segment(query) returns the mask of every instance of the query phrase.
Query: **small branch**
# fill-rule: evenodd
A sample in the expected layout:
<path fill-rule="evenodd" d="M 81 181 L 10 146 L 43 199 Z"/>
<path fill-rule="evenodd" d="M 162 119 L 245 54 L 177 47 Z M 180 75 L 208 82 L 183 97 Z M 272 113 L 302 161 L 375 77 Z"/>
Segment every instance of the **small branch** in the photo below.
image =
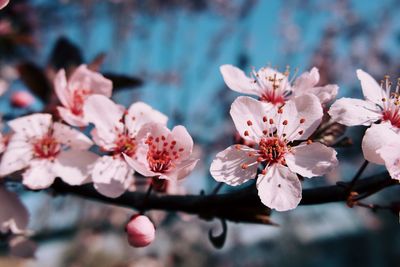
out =
<path fill-rule="evenodd" d="M 210 195 L 165 195 L 151 194 L 147 199 L 145 205 L 147 210 L 161 210 L 173 212 L 183 212 L 196 215 L 207 220 L 218 218 L 236 222 L 250 223 L 271 224 L 269 217 L 271 211 L 262 204 L 258 196 L 255 188 L 251 186 L 243 189 L 224 194 Z M 144 208 L 144 200 L 146 197 L 146 193 L 140 192 L 128 192 L 117 198 L 108 198 L 98 193 L 91 184 L 79 186 L 71 186 L 62 182 L 57 179 L 52 188 L 56 193 L 65 194 L 73 194 L 81 197 L 116 205 L 140 210 Z M 303 190 L 303 195 L 300 205 L 313 205 L 334 202 L 345 202 L 348 197 L 348 188 L 352 182 Z M 386 172 L 381 174 L 376 175 L 354 182 L 353 191 L 357 192 L 361 195 L 365 193 L 373 191 L 377 188 L 382 189 L 391 186 L 399 184 L 396 180 L 391 179 L 388 173 Z"/>

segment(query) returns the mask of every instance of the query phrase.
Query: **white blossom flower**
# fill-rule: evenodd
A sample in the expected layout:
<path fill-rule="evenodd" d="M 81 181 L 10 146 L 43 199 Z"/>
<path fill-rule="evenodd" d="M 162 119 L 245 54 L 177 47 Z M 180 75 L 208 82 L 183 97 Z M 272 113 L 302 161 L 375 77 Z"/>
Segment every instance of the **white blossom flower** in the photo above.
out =
<path fill-rule="evenodd" d="M 165 115 L 154 109 L 142 102 L 137 102 L 131 105 L 127 111 L 106 97 L 101 95 L 93 95 L 88 98 L 84 107 L 85 119 L 89 122 L 93 123 L 95 127 L 91 132 L 94 141 L 104 152 L 108 153 L 97 160 L 93 168 L 92 177 L 95 187 L 100 193 L 109 197 L 118 197 L 132 184 L 134 170 L 126 163 L 126 159 L 130 158 L 134 159 L 138 153 L 138 147 L 136 135 L 143 125 L 150 122 L 157 122 L 165 125 L 168 119 Z"/>
<path fill-rule="evenodd" d="M 400 180 L 400 134 L 395 132 L 392 127 L 390 123 L 385 122 L 380 124 L 373 124 L 366 132 L 363 139 L 362 143 L 362 147 L 364 156 L 368 161 L 381 165 L 385 165 L 390 175 L 393 179 Z"/>
<path fill-rule="evenodd" d="M 289 101 L 282 107 L 271 106 L 267 111 L 265 104 L 248 97 L 238 97 L 232 105 L 230 113 L 236 128 L 243 138 L 256 144 L 254 148 L 243 145 L 232 145 L 218 154 L 211 164 L 210 171 L 215 180 L 234 186 L 239 185 L 249 180 L 256 178 L 259 166 L 263 165 L 263 169 L 257 178 L 258 194 L 263 204 L 279 211 L 285 211 L 295 208 L 301 200 L 301 184 L 296 174 L 306 177 L 320 176 L 328 172 L 338 164 L 335 150 L 320 143 L 298 142 L 307 139 L 318 126 L 322 119 L 322 108 L 313 95 L 306 94 L 301 96 L 301 101 Z M 296 104 L 300 102 L 309 109 L 298 109 Z"/>
<path fill-rule="evenodd" d="M 35 114 L 26 116 L 7 122 L 14 132 L 5 151 L 0 164 L 0 175 L 5 176 L 20 170 L 24 170 L 22 176 L 24 185 L 32 189 L 41 189 L 49 187 L 57 176 L 65 182 L 72 185 L 77 185 L 81 184 L 86 180 L 89 170 L 89 166 L 93 163 L 97 156 L 86 150 L 92 145 L 92 141 L 82 133 L 66 125 L 56 122 L 52 122 L 52 118 L 50 114 Z"/>
<path fill-rule="evenodd" d="M 305 72 L 296 79 L 292 85 L 288 79 L 289 72 L 282 73 L 268 67 L 264 67 L 257 71 L 253 70 L 249 78 L 243 71 L 236 67 L 231 65 L 222 65 L 220 68 L 221 73 L 226 84 L 229 88 L 237 92 L 245 94 L 254 95 L 258 97 L 260 101 L 271 103 L 275 105 L 281 105 L 290 99 L 296 99 L 296 97 L 305 94 L 313 94 L 317 96 L 321 104 L 326 104 L 336 97 L 338 90 L 338 86 L 332 84 L 324 86 L 316 86 L 320 78 L 318 69 L 314 67 L 310 72 Z"/>
<path fill-rule="evenodd" d="M 380 85 L 367 73 L 359 69 L 357 72 L 357 77 L 361 82 L 362 92 L 366 100 L 350 98 L 342 98 L 336 101 L 330 108 L 329 113 L 333 119 L 340 123 L 348 126 L 363 125 L 368 126 L 379 120 L 390 123 L 395 131 L 400 131 L 400 106 L 399 85 L 398 83 L 393 93 L 392 90 L 391 83 L 387 75 Z"/>
<path fill-rule="evenodd" d="M 104 77 L 99 73 L 89 70 L 86 65 L 80 65 L 73 73 L 67 82 L 65 71 L 63 69 L 58 72 L 54 80 L 54 85 L 55 91 L 60 101 L 63 106 L 57 107 L 60 117 L 69 124 L 73 126 L 82 127 L 88 124 L 84 117 L 83 107 L 86 100 L 90 95 L 97 94 L 103 95 L 111 98 L 112 90 L 112 82 Z"/>
<path fill-rule="evenodd" d="M 180 180 L 187 176 L 194 168 L 199 160 L 197 159 L 192 159 L 193 141 L 190 135 L 184 126 L 176 126 L 171 131 L 164 125 L 157 123 L 149 123 L 142 128 L 138 134 L 138 140 L 140 140 L 138 147 L 138 152 L 133 160 L 127 157 L 127 162 L 138 172 L 147 177 L 156 177 L 169 180 L 176 181 Z"/>

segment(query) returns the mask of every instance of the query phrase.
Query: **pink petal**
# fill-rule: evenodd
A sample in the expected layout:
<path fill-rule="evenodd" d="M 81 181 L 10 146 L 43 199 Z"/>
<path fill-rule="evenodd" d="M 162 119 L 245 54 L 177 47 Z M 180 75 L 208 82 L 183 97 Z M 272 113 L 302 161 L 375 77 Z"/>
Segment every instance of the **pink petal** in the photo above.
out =
<path fill-rule="evenodd" d="M 211 162 L 210 172 L 214 179 L 219 182 L 223 182 L 227 184 L 232 186 L 236 186 L 256 177 L 258 164 L 252 164 L 258 161 L 256 156 L 249 156 L 250 151 L 251 152 L 257 151 L 244 145 L 240 145 L 241 149 L 245 149 L 246 151 L 241 150 L 237 149 L 235 145 L 233 145 L 222 151 L 218 153 L 212 163 Z M 249 167 L 245 168 L 242 168 L 243 164 L 245 164 Z"/>
<path fill-rule="evenodd" d="M 27 228 L 29 219 L 29 214 L 23 203 L 21 201 L 16 193 L 8 191 L 2 184 L 0 187 L 0 230 L 2 233 L 6 233 L 10 231 L 16 234 L 20 234 L 22 232 Z M 11 228 L 10 222 L 15 226 Z"/>
<path fill-rule="evenodd" d="M 74 90 L 79 89 L 87 89 L 91 90 L 94 94 L 98 94 L 103 95 L 107 97 L 111 97 L 112 91 L 112 82 L 99 73 L 89 70 L 86 65 L 80 65 L 74 72 L 71 76 L 68 82 L 70 89 Z"/>
<path fill-rule="evenodd" d="M 362 148 L 365 159 L 373 163 L 380 164 L 384 164 L 384 161 L 380 155 L 377 150 L 389 143 L 393 143 L 399 139 L 399 135 L 394 132 L 391 128 L 391 123 L 382 123 L 380 124 L 374 124 L 366 131 L 362 141 Z"/>
<path fill-rule="evenodd" d="M 0 10 L 4 8 L 8 5 L 10 0 L 0 0 Z"/>
<path fill-rule="evenodd" d="M 261 96 L 260 90 L 259 89 L 256 83 L 254 83 L 254 80 L 246 76 L 244 72 L 238 68 L 232 65 L 224 65 L 220 66 L 220 71 L 227 86 L 231 89 L 237 92 L 247 94 L 259 96 Z"/>
<path fill-rule="evenodd" d="M 128 166 L 124 160 L 110 156 L 103 156 L 97 160 L 94 164 L 92 172 L 92 179 L 94 183 L 102 183 L 106 184 L 111 183 L 112 180 L 116 180 L 122 183 L 126 180 L 128 176 L 132 176 L 133 172 Z"/>
<path fill-rule="evenodd" d="M 78 116 L 72 113 L 69 109 L 59 106 L 57 109 L 59 116 L 68 124 L 72 126 L 79 127 L 84 127 L 88 125 L 88 121 L 87 123 L 83 116 Z"/>
<path fill-rule="evenodd" d="M 89 151 L 69 150 L 60 153 L 54 163 L 53 172 L 65 182 L 71 185 L 79 185 L 83 184 L 88 177 L 93 164 L 99 157 L 95 154 Z"/>
<path fill-rule="evenodd" d="M 84 150 L 88 149 L 92 146 L 93 142 L 85 135 L 77 130 L 74 129 L 68 126 L 58 122 L 53 123 L 53 137 L 61 143 L 67 145 L 73 149 Z"/>
<path fill-rule="evenodd" d="M 368 126 L 382 117 L 380 109 L 374 103 L 367 101 L 358 99 L 348 98 L 341 98 L 334 103 L 331 107 L 328 113 L 335 121 L 347 126 L 363 125 Z"/>
<path fill-rule="evenodd" d="M 199 160 L 197 159 L 190 159 L 179 163 L 173 170 L 173 171 L 164 175 L 161 175 L 160 178 L 164 179 L 168 179 L 177 181 L 182 179 L 186 177 L 192 172 L 196 165 Z"/>
<path fill-rule="evenodd" d="M 155 229 L 154 224 L 150 221 L 148 217 L 143 215 L 138 215 L 134 216 L 126 226 L 126 231 L 128 235 L 128 240 L 131 246 L 136 247 L 145 247 L 149 245 L 155 238 Z"/>
<path fill-rule="evenodd" d="M 176 141 L 176 147 L 179 149 L 183 149 L 183 150 L 180 154 L 180 159 L 186 159 L 191 155 L 193 147 L 193 140 L 192 138 L 184 126 L 178 125 L 173 128 L 171 132 L 168 136 L 167 140 L 170 144 L 172 141 Z"/>
<path fill-rule="evenodd" d="M 65 71 L 66 70 L 62 69 L 57 72 L 57 73 L 54 79 L 54 86 L 55 92 L 62 105 L 65 107 L 70 107 L 71 105 L 71 96 L 67 85 L 67 81 Z"/>
<path fill-rule="evenodd" d="M 106 97 L 101 95 L 92 95 L 87 99 L 85 103 L 84 108 L 85 119 L 95 125 L 96 131 L 97 136 L 102 139 L 106 143 L 113 143 L 116 138 L 118 133 L 122 131 L 124 127 L 120 120 L 122 119 L 124 111 L 121 108 L 121 107 Z"/>
<path fill-rule="evenodd" d="M 34 190 L 43 189 L 48 188 L 54 181 L 57 175 L 53 171 L 53 163 L 49 160 L 37 160 L 35 159 L 30 162 L 30 167 L 22 174 L 23 180 L 23 184 L 27 187 Z"/>
<path fill-rule="evenodd" d="M 125 160 L 130 167 L 137 172 L 146 177 L 153 177 L 158 176 L 158 174 L 154 172 L 151 171 L 148 165 L 148 163 L 145 157 L 147 154 L 146 152 L 145 154 L 139 153 L 143 156 L 138 158 L 140 159 L 133 159 L 125 154 L 123 154 Z"/>
<path fill-rule="evenodd" d="M 28 143 L 26 137 L 18 134 L 14 134 L 10 140 L 6 150 L 1 159 L 0 164 L 0 176 L 4 176 L 12 173 L 16 171 L 21 170 L 29 166 L 29 163 L 33 156 L 32 146 Z"/>
<path fill-rule="evenodd" d="M 328 85 L 327 85 L 319 87 L 314 87 L 309 90 L 308 91 L 308 92 L 317 96 L 322 104 L 326 104 L 334 100 L 336 97 L 338 93 L 339 87 L 335 84 L 330 84 Z"/>
<path fill-rule="evenodd" d="M 308 138 L 316 129 L 320 125 L 323 115 L 323 111 L 319 100 L 316 96 L 309 94 L 304 94 L 299 96 L 298 96 L 291 100 L 287 101 L 285 105 L 281 108 L 282 114 L 275 113 L 268 116 L 273 116 L 275 123 L 279 125 L 277 125 L 277 131 L 279 136 L 282 136 L 285 132 L 287 140 L 304 140 Z M 304 123 L 300 123 L 302 119 L 304 119 Z M 288 122 L 285 126 L 284 121 Z"/>
<path fill-rule="evenodd" d="M 154 109 L 150 106 L 142 102 L 137 102 L 132 104 L 128 110 L 128 113 L 125 118 L 125 124 L 131 136 L 136 136 L 141 127 L 145 124 L 150 122 L 154 122 L 159 123 L 165 125 L 167 124 L 168 119 L 165 115 L 158 111 Z"/>
<path fill-rule="evenodd" d="M 127 191 L 128 188 L 131 189 L 134 182 L 134 179 L 132 173 L 128 176 L 127 176 L 125 180 L 116 180 L 114 179 L 109 182 L 111 183 L 94 183 L 94 186 L 97 191 L 103 195 L 104 195 L 110 198 L 116 198 L 120 196 Z"/>
<path fill-rule="evenodd" d="M 266 175 L 259 174 L 257 180 L 257 184 L 258 194 L 263 204 L 272 209 L 279 211 L 285 211 L 293 209 L 297 207 L 302 197 L 301 184 L 297 176 L 286 167 L 282 165 L 278 164 L 273 164 L 267 171 Z"/>
<path fill-rule="evenodd" d="M 258 142 L 260 138 L 263 134 L 263 130 L 266 128 L 266 124 L 263 120 L 263 118 L 267 112 L 274 109 L 273 105 L 267 103 L 263 103 L 252 98 L 248 97 L 241 96 L 236 99 L 231 106 L 230 114 L 234 122 L 236 128 L 242 138 L 249 141 Z"/>
<path fill-rule="evenodd" d="M 335 150 L 320 143 L 314 143 L 308 144 L 304 143 L 294 147 L 293 146 L 291 152 L 286 155 L 285 156 L 286 163 L 290 170 L 303 176 L 309 178 L 315 176 L 321 176 L 329 172 L 338 165 L 338 161 L 336 157 L 337 154 Z"/>
<path fill-rule="evenodd" d="M 376 81 L 374 78 L 373 78 L 367 73 L 360 69 L 358 69 L 357 72 L 357 76 L 361 83 L 362 90 L 365 98 L 375 104 L 382 106 L 382 98 L 386 97 L 386 93 L 385 92 Z"/>
<path fill-rule="evenodd" d="M 390 143 L 377 150 L 377 152 L 385 162 L 385 165 L 392 179 L 400 180 L 400 140 L 396 140 L 396 142 L 394 143 Z M 398 138 L 400 139 L 400 134 Z"/>
<path fill-rule="evenodd" d="M 50 114 L 38 113 L 36 114 L 30 115 L 22 117 L 9 121 L 8 124 L 12 129 L 15 133 L 21 134 L 28 138 L 35 138 L 33 137 L 39 138 L 48 133 L 50 127 L 52 122 L 52 118 Z"/>
<path fill-rule="evenodd" d="M 308 93 L 308 90 L 312 88 L 318 83 L 320 78 L 319 71 L 316 67 L 313 67 L 310 72 L 305 72 L 298 77 L 294 82 L 293 87 L 294 87 L 293 92 L 297 95 L 304 93 Z"/>

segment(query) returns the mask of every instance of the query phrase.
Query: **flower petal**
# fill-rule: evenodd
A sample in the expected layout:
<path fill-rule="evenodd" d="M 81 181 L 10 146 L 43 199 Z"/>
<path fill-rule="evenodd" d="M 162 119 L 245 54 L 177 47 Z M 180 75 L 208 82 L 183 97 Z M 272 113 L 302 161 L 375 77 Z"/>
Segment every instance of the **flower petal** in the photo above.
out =
<path fill-rule="evenodd" d="M 25 137 L 19 134 L 14 134 L 10 140 L 6 150 L 2 157 L 0 164 L 0 176 L 4 176 L 12 173 L 16 171 L 21 170 L 29 166 L 29 163 L 33 156 L 32 146 L 28 143 Z"/>
<path fill-rule="evenodd" d="M 65 182 L 71 185 L 79 185 L 83 184 L 88 177 L 93 164 L 99 157 L 95 154 L 89 151 L 69 150 L 60 153 L 54 163 L 53 172 Z"/>
<path fill-rule="evenodd" d="M 22 117 L 9 121 L 8 124 L 12 129 L 16 133 L 24 135 L 26 138 L 41 137 L 48 132 L 52 122 L 52 118 L 50 114 L 39 113 L 35 114 Z"/>
<path fill-rule="evenodd" d="M 361 83 L 361 85 L 364 97 L 368 100 L 375 104 L 382 106 L 382 100 L 386 95 L 385 91 L 379 85 L 374 78 L 373 78 L 367 73 L 360 69 L 358 69 L 357 72 L 357 76 Z"/>
<path fill-rule="evenodd" d="M 70 78 L 68 82 L 71 90 L 82 89 L 87 89 L 91 90 L 94 94 L 98 94 L 103 95 L 107 97 L 111 97 L 112 89 L 112 82 L 99 73 L 89 70 L 86 65 L 80 65 L 73 73 Z"/>
<path fill-rule="evenodd" d="M 132 174 L 132 172 L 124 160 L 110 156 L 103 156 L 97 160 L 94 164 L 92 172 L 92 179 L 94 183 L 105 183 L 103 184 L 111 183 L 112 180 L 117 180 L 123 182 L 129 174 Z"/>
<path fill-rule="evenodd" d="M 147 160 L 144 159 L 142 160 L 133 159 L 125 154 L 123 154 L 125 160 L 130 167 L 137 172 L 146 177 L 151 177 L 158 176 L 158 173 L 153 172 L 149 169 Z"/>
<path fill-rule="evenodd" d="M 293 92 L 297 95 L 304 94 L 302 93 L 307 93 L 309 89 L 313 88 L 319 81 L 320 78 L 319 71 L 316 67 L 314 67 L 309 71 L 307 71 L 301 74 L 294 82 L 293 87 L 294 87 Z"/>
<path fill-rule="evenodd" d="M 39 160 L 35 159 L 30 162 L 30 167 L 22 174 L 23 180 L 23 184 L 29 188 L 35 190 L 48 188 L 54 181 L 57 175 L 53 171 L 53 163 L 48 160 Z"/>
<path fill-rule="evenodd" d="M 297 207 L 302 197 L 302 193 L 301 184 L 297 176 L 286 167 L 282 165 L 278 164 L 273 164 L 267 171 L 265 175 L 259 174 L 257 180 L 257 184 L 258 194 L 263 204 L 272 209 L 279 211 L 285 211 L 293 209 Z"/>
<path fill-rule="evenodd" d="M 71 103 L 70 94 L 68 90 L 67 83 L 66 75 L 64 69 L 60 69 L 57 73 L 54 79 L 54 86 L 55 92 L 62 105 L 65 107 L 70 107 Z"/>
<path fill-rule="evenodd" d="M 57 141 L 70 147 L 74 149 L 85 150 L 91 147 L 93 143 L 87 136 L 77 130 L 74 129 L 69 126 L 63 124 L 56 121 L 53 125 L 53 136 Z"/>
<path fill-rule="evenodd" d="M 328 112 L 332 119 L 344 125 L 349 126 L 362 125 L 369 126 L 374 122 L 380 119 L 382 115 L 380 110 L 378 106 L 371 102 L 359 99 L 347 98 L 341 98 L 333 104 Z"/>
<path fill-rule="evenodd" d="M 182 179 L 189 175 L 192 172 L 196 165 L 199 160 L 197 159 L 190 159 L 179 163 L 173 170 L 172 172 L 160 176 L 161 179 L 168 179 L 177 181 Z"/>
<path fill-rule="evenodd" d="M 270 104 L 261 102 L 249 97 L 242 96 L 237 98 L 231 105 L 230 114 L 232 118 L 236 128 L 242 138 L 249 141 L 258 142 L 260 138 L 263 134 L 263 130 L 266 128 L 266 124 L 263 120 L 263 118 L 269 111 L 274 109 L 274 106 Z"/>
<path fill-rule="evenodd" d="M 1 204 L 0 213 L 0 230 L 2 233 L 6 233 L 10 231 L 15 234 L 19 234 L 25 230 L 28 226 L 29 214 L 26 208 L 19 198 L 15 192 L 11 192 L 7 190 L 2 184 L 0 187 L 0 206 Z"/>
<path fill-rule="evenodd" d="M 62 119 L 68 124 L 72 126 L 80 127 L 84 127 L 88 125 L 88 121 L 87 123 L 83 116 L 78 116 L 74 114 L 68 109 L 64 107 L 58 106 L 57 108 L 58 114 L 60 117 Z"/>
<path fill-rule="evenodd" d="M 125 117 L 125 124 L 131 136 L 136 136 L 141 127 L 145 124 L 150 122 L 154 122 L 166 125 L 169 118 L 162 113 L 154 109 L 150 106 L 142 102 L 137 102 L 129 106 L 128 113 Z"/>
<path fill-rule="evenodd" d="M 399 135 L 394 132 L 391 128 L 391 123 L 382 123 L 380 124 L 374 124 L 368 129 L 366 131 L 362 141 L 362 148 L 365 159 L 373 163 L 380 164 L 384 164 L 384 161 L 380 155 L 377 150 L 389 143 L 394 143 L 399 139 Z"/>
<path fill-rule="evenodd" d="M 303 176 L 309 178 L 315 176 L 321 176 L 329 172 L 338 165 L 338 161 L 336 157 L 337 154 L 335 150 L 320 143 L 314 143 L 308 144 L 304 143 L 300 145 L 292 148 L 291 152 L 286 155 L 285 156 L 286 163 L 290 170 Z"/>
<path fill-rule="evenodd" d="M 134 181 L 132 174 L 125 178 L 125 180 L 117 180 L 113 179 L 110 183 L 95 183 L 94 186 L 97 191 L 103 195 L 104 195 L 110 198 L 116 198 L 120 196 L 124 193 L 125 193 L 128 188 L 131 188 Z"/>
<path fill-rule="evenodd" d="M 180 160 L 184 160 L 188 158 L 191 155 L 193 147 L 193 140 L 192 138 L 184 126 L 180 125 L 174 127 L 169 135 L 168 134 L 167 140 L 170 144 L 172 141 L 176 141 L 176 145 L 177 149 L 183 149 L 183 150 L 180 154 Z"/>
<path fill-rule="evenodd" d="M 243 71 L 236 67 L 232 65 L 224 65 L 220 66 L 220 71 L 226 84 L 230 89 L 240 93 L 249 94 L 259 96 L 261 96 L 260 92 L 257 85 L 254 82 L 254 80 L 246 76 L 246 75 Z"/>
<path fill-rule="evenodd" d="M 398 139 L 396 143 L 389 143 L 386 145 L 377 150 L 377 152 L 385 162 L 385 165 L 392 179 L 400 180 L 400 142 Z"/>
<path fill-rule="evenodd" d="M 87 99 L 85 103 L 84 108 L 85 119 L 95 125 L 96 131 L 97 136 L 102 139 L 104 143 L 113 143 L 116 138 L 118 133 L 123 131 L 124 125 L 119 121 L 122 119 L 124 111 L 121 108 L 121 107 L 106 97 L 101 95 L 92 95 Z"/>
<path fill-rule="evenodd" d="M 249 156 L 249 152 L 255 152 L 255 150 L 244 145 L 240 145 L 240 150 L 234 145 L 222 151 L 217 154 L 210 167 L 210 172 L 216 181 L 225 183 L 232 186 L 236 186 L 256 177 L 257 170 L 258 166 L 256 156 Z M 247 164 L 249 166 L 246 168 L 242 168 L 243 164 Z"/>

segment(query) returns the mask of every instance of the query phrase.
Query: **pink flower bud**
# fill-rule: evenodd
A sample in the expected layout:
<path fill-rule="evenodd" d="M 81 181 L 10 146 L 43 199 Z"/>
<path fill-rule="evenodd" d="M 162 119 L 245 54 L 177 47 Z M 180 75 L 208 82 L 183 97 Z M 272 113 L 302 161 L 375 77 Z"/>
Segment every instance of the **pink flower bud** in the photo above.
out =
<path fill-rule="evenodd" d="M 155 237 L 155 228 L 153 224 L 147 216 L 137 214 L 133 216 L 126 226 L 126 231 L 128 235 L 128 241 L 131 246 L 136 247 L 145 247 L 149 245 L 153 241 Z"/>
<path fill-rule="evenodd" d="M 11 97 L 11 103 L 12 105 L 20 108 L 24 108 L 28 107 L 33 104 L 33 103 L 35 100 L 33 96 L 28 92 L 24 91 L 17 91 L 13 93 Z"/>

